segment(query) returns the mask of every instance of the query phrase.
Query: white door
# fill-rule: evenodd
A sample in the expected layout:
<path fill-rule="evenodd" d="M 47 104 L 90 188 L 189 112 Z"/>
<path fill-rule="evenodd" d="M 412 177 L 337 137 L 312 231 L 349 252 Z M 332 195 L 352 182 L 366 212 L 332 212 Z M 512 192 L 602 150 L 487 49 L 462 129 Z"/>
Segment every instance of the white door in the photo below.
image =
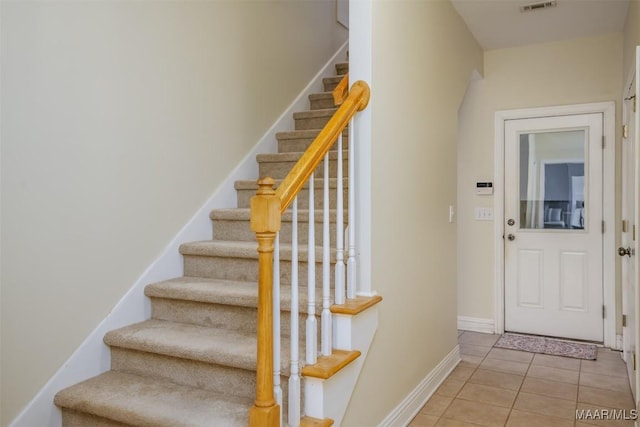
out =
<path fill-rule="evenodd" d="M 590 114 L 511 120 L 505 121 L 505 222 L 504 226 L 505 280 L 505 331 L 517 332 L 603 342 L 603 208 L 602 204 L 603 172 L 602 166 L 603 114 Z"/>
<path fill-rule="evenodd" d="M 635 359 L 636 355 L 636 292 L 637 286 L 636 277 L 638 259 L 636 255 L 636 237 L 637 227 L 636 194 L 638 190 L 636 172 L 636 164 L 637 160 L 635 155 L 637 151 L 636 126 L 634 107 L 635 103 L 635 79 L 632 79 L 624 95 L 623 110 L 622 170 L 622 222 L 621 245 L 618 252 L 622 258 L 622 286 L 623 322 L 623 353 L 627 368 L 631 389 L 635 397 L 636 393 Z"/>

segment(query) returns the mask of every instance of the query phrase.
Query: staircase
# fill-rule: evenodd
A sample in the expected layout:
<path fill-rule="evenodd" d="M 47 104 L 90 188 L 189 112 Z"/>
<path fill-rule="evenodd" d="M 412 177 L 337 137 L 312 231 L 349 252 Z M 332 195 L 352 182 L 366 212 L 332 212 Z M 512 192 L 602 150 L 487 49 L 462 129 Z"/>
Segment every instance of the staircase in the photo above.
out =
<path fill-rule="evenodd" d="M 148 285 L 144 294 L 151 299 L 152 319 L 108 332 L 103 340 L 111 349 L 111 370 L 61 391 L 55 396 L 55 404 L 62 409 L 63 427 L 168 426 L 247 426 L 248 414 L 256 393 L 256 318 L 258 267 L 255 235 L 251 230 L 249 204 L 258 187 L 254 178 L 236 182 L 237 208 L 213 210 L 210 215 L 213 225 L 213 240 L 185 243 L 180 248 L 184 263 L 184 276 Z M 347 71 L 348 63 L 337 63 L 337 76 L 323 79 L 325 92 L 310 95 L 310 110 L 294 113 L 295 131 L 278 133 L 278 154 L 258 154 L 259 175 L 273 177 L 278 185 L 335 111 L 331 92 Z M 282 410 L 285 415 L 289 358 L 290 268 L 291 211 L 284 214 L 280 234 L 282 335 L 281 380 L 284 397 Z M 300 243 L 306 243 L 305 221 L 309 213 L 304 189 L 299 197 Z M 300 246 L 300 285 L 306 285 L 306 244 Z M 300 324 L 306 316 L 306 289 L 300 288 Z M 302 425 L 331 425 L 331 421 L 303 418 Z M 321 281 L 321 250 L 316 250 L 317 282 Z M 321 221 L 322 198 L 316 198 L 316 218 Z M 317 222 L 316 245 L 322 244 L 321 223 Z M 321 188 L 322 166 L 317 169 L 315 187 Z M 318 288 L 316 314 L 321 312 L 322 299 Z M 305 336 L 301 329 L 300 354 L 304 354 Z M 331 205 L 332 228 L 335 227 L 335 206 Z M 330 153 L 332 174 L 336 156 L 335 151 Z M 343 156 L 345 163 L 349 156 L 345 149 Z"/>

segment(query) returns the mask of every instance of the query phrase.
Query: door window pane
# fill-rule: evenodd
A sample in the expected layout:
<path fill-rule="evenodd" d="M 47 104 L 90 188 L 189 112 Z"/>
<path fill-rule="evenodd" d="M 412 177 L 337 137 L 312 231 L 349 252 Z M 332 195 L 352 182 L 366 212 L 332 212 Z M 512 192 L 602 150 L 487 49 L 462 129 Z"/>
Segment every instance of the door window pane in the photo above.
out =
<path fill-rule="evenodd" d="M 568 131 L 533 133 L 523 133 L 519 135 L 519 178 L 519 219 L 520 229 L 545 229 L 584 230 L 587 202 L 585 198 L 585 153 L 586 149 L 585 138 L 585 129 Z"/>

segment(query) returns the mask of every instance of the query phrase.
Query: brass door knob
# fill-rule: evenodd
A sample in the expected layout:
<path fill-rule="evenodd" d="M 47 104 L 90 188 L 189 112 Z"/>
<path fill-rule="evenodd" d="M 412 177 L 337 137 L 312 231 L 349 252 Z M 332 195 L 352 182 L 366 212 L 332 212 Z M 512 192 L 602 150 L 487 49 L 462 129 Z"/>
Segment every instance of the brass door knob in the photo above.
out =
<path fill-rule="evenodd" d="M 626 256 L 631 257 L 632 253 L 632 249 L 629 247 L 625 248 L 623 247 L 619 247 L 618 250 L 618 255 L 621 256 Z"/>

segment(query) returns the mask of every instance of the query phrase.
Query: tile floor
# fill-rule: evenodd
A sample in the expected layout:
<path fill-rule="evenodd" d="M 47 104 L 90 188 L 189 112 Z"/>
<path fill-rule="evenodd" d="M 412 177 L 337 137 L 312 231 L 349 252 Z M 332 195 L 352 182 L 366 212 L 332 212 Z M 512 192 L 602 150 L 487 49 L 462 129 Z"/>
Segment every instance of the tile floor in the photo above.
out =
<path fill-rule="evenodd" d="M 633 420 L 604 420 L 600 419 L 576 420 L 576 410 L 624 409 L 629 417 L 634 404 L 626 374 L 626 367 L 618 352 L 599 347 L 596 362 L 496 348 L 491 348 L 500 335 L 494 335 L 459 331 L 459 342 L 462 361 L 452 372 L 409 425 L 409 427 L 421 427 L 442 426 L 451 427 L 478 426 L 587 427 L 595 425 L 606 426 L 633 426 Z M 589 412 L 594 419 L 597 412 Z"/>

